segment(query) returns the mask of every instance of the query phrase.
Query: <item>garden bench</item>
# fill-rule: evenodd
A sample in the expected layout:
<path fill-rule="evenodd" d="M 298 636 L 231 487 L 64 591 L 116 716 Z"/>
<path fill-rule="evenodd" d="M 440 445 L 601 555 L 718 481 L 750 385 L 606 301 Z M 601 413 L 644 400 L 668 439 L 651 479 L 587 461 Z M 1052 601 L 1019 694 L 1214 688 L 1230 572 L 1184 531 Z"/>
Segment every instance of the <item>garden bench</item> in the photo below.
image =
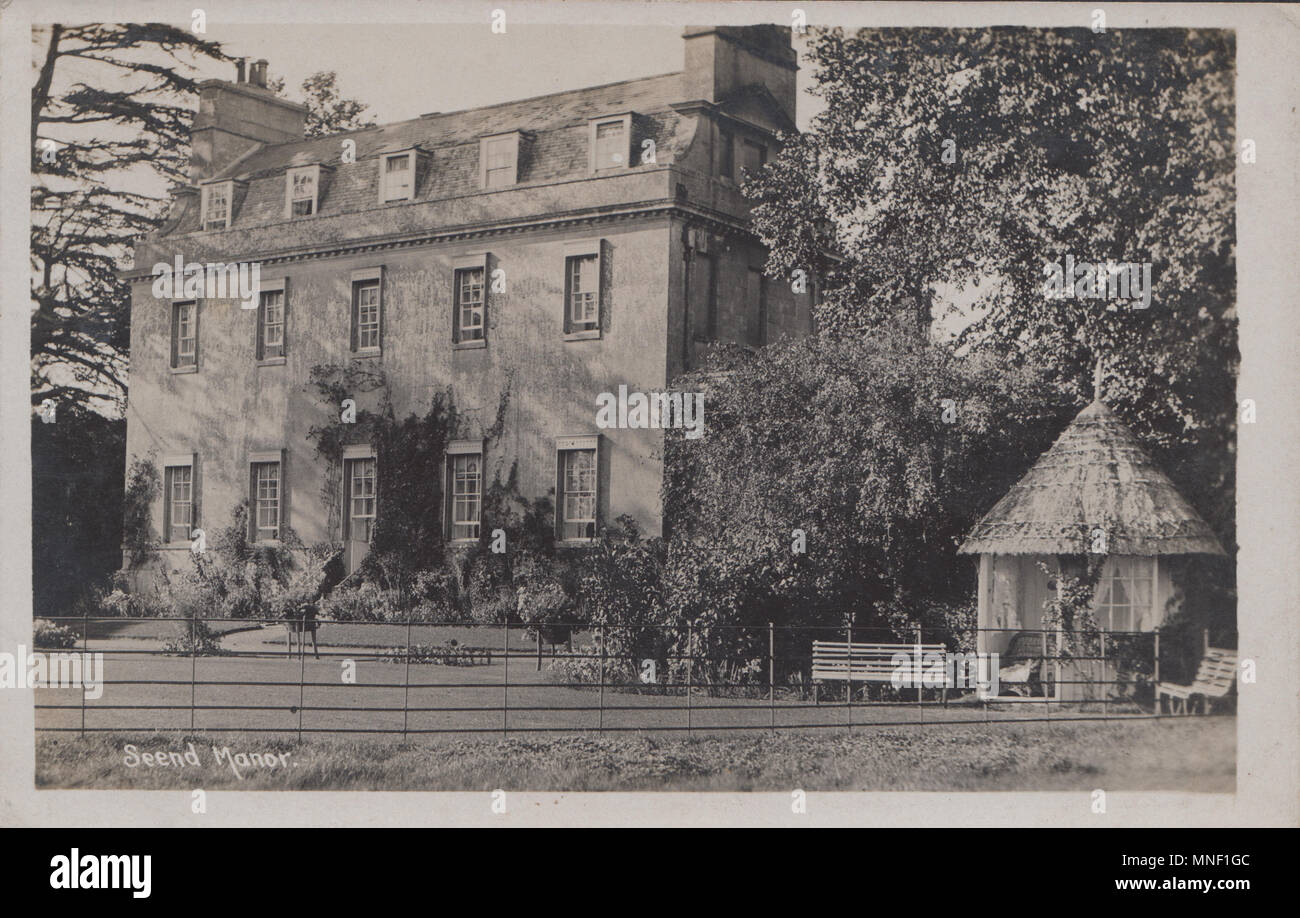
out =
<path fill-rule="evenodd" d="M 1236 678 L 1238 657 L 1236 649 L 1208 648 L 1202 659 L 1194 681 L 1187 685 L 1160 682 L 1156 687 L 1157 713 L 1163 713 L 1165 696 L 1170 699 L 1170 712 L 1187 714 L 1190 700 L 1198 696 L 1202 699 L 1202 713 L 1208 713 L 1210 700 L 1224 698 L 1232 689 Z"/>
<path fill-rule="evenodd" d="M 941 644 L 898 644 L 813 641 L 811 678 L 814 684 L 814 698 L 820 700 L 815 684 L 830 681 L 891 683 L 899 665 L 894 662 L 894 654 L 905 653 L 912 660 L 919 651 L 922 665 L 930 654 L 944 655 L 947 649 Z"/>

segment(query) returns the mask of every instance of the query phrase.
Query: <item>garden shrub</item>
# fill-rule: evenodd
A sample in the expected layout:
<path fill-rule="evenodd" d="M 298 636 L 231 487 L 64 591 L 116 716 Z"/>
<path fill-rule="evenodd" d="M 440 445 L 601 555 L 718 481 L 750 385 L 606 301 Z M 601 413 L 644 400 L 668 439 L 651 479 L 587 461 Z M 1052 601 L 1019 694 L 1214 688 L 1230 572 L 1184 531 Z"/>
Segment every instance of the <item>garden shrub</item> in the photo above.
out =
<path fill-rule="evenodd" d="M 408 660 L 413 663 L 427 663 L 454 666 L 469 666 L 481 661 L 486 661 L 486 653 L 481 650 L 477 651 L 459 644 L 454 638 L 439 644 L 412 644 L 408 655 L 407 647 L 396 647 L 383 651 L 381 658 L 384 662 L 397 663 L 404 663 Z"/>
<path fill-rule="evenodd" d="M 33 643 L 36 648 L 69 649 L 76 647 L 79 641 L 79 635 L 70 628 L 45 619 L 35 619 L 33 633 Z"/>

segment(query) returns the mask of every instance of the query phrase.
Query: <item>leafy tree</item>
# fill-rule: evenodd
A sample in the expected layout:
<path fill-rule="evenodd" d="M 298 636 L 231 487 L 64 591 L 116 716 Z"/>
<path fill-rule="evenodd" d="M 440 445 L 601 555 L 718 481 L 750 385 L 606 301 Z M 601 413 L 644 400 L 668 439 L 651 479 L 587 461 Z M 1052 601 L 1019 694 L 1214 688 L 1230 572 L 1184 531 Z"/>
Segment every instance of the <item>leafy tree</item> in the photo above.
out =
<path fill-rule="evenodd" d="M 746 190 L 756 197 L 755 226 L 772 251 L 768 272 L 775 277 L 801 267 L 815 271 L 826 300 L 818 312 L 819 328 L 861 335 L 910 306 L 926 322 L 940 303 L 962 301 L 968 320 L 958 344 L 1015 365 L 1038 364 L 1079 405 L 1091 398 L 1094 366 L 1104 360 L 1103 395 L 1230 547 L 1234 541 L 1235 378 L 1239 361 L 1235 322 L 1233 76 L 1235 45 L 1231 33 L 1209 30 L 1046 30 L 996 29 L 823 31 L 811 43 L 815 90 L 827 103 L 808 134 L 793 140 Z M 1044 265 L 1069 253 L 1079 261 L 1153 262 L 1153 290 L 1146 310 L 1102 299 L 1051 300 L 1044 295 Z"/>
<path fill-rule="evenodd" d="M 670 622 L 764 627 L 769 620 L 779 625 L 840 625 L 852 613 L 860 627 L 896 628 L 945 623 L 926 617 L 932 607 L 958 605 L 970 595 L 972 571 L 955 554 L 961 540 L 988 506 L 989 495 L 1001 495 L 1054 437 L 1073 411 L 1069 401 L 1034 369 L 1010 367 L 985 357 L 959 357 L 951 348 L 919 339 L 907 320 L 880 326 L 870 338 L 825 335 L 772 345 L 752 357 L 739 356 L 707 385 L 709 432 L 697 441 L 673 436 L 666 447 L 665 491 L 671 531 L 664 602 Z M 719 630 L 717 641 L 733 639 Z"/>
<path fill-rule="evenodd" d="M 363 115 L 370 106 L 356 100 L 343 98 L 337 86 L 337 76 L 335 71 L 321 71 L 308 76 L 300 85 L 302 98 L 307 106 L 306 137 L 318 137 L 375 126 L 374 119 L 363 120 Z M 268 82 L 268 87 L 281 94 L 285 87 L 283 78 L 277 78 Z"/>

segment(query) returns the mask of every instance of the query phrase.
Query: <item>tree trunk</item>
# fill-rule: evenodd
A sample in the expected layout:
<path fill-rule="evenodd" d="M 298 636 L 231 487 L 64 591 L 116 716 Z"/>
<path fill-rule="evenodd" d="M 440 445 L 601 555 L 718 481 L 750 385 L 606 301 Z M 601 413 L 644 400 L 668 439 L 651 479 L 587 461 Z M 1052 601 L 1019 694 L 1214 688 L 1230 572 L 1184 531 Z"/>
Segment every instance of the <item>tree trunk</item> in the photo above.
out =
<path fill-rule="evenodd" d="M 41 115 L 48 101 L 56 61 L 59 55 L 58 49 L 62 31 L 62 25 L 55 23 L 51 28 L 50 41 L 38 79 L 32 91 L 31 130 L 31 139 L 33 162 L 39 157 L 36 147 L 39 126 L 41 122 Z"/>

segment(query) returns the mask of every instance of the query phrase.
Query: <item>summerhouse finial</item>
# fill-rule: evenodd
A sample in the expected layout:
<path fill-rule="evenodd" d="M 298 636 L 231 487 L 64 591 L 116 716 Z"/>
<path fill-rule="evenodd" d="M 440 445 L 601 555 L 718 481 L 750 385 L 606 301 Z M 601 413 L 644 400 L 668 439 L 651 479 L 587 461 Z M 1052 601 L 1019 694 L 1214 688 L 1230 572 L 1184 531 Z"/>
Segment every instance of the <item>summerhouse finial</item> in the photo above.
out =
<path fill-rule="evenodd" d="M 1094 401 L 1101 401 L 1101 387 L 1103 375 L 1103 359 L 1099 356 L 1096 360 L 1094 367 L 1094 376 L 1093 380 L 1094 390 Z"/>

